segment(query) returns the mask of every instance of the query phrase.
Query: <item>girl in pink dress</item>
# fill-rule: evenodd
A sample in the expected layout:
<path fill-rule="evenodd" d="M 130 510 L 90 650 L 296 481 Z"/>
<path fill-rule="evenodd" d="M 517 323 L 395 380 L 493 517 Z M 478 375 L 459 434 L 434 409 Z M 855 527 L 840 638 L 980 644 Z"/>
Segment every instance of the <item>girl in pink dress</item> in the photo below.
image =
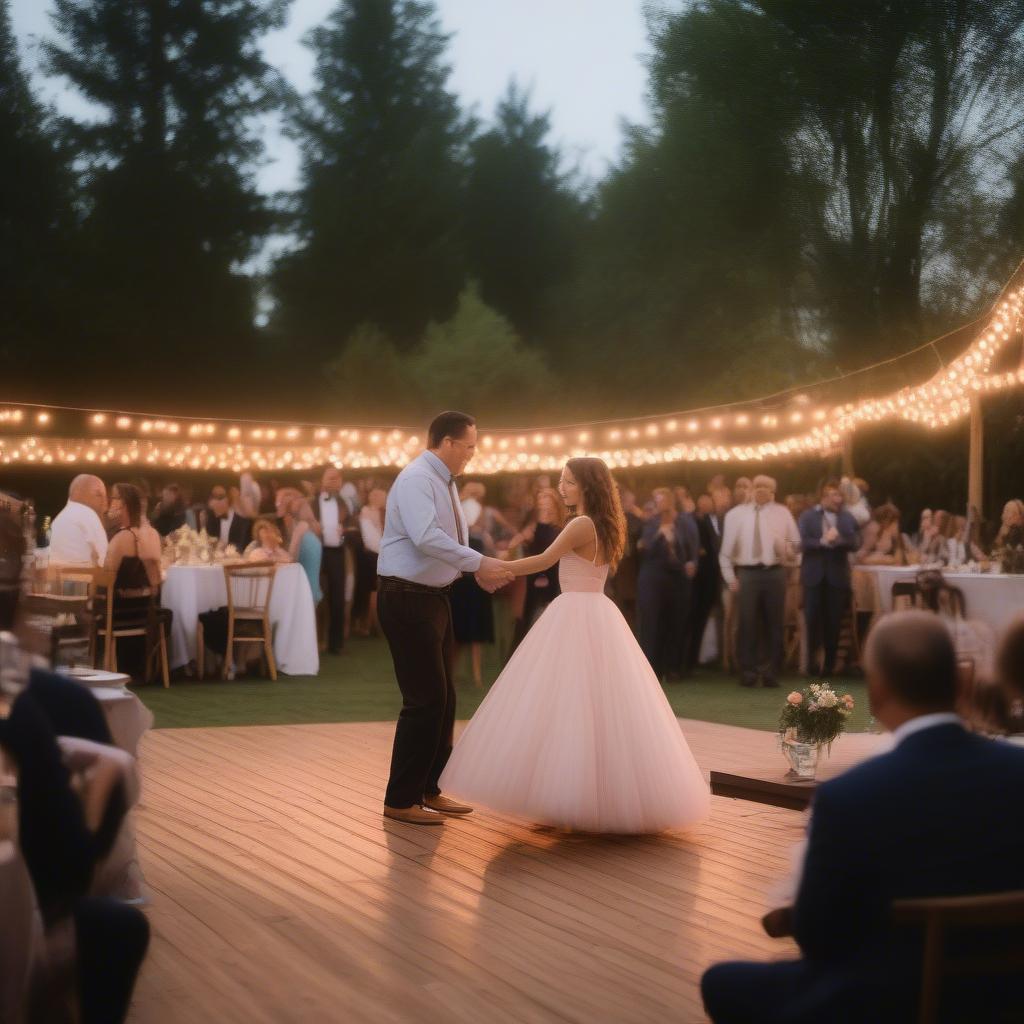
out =
<path fill-rule="evenodd" d="M 573 458 L 564 468 L 558 489 L 576 515 L 543 554 L 506 563 L 517 576 L 537 573 L 558 563 L 561 595 L 548 606 L 524 639 L 463 732 L 440 779 L 441 790 L 530 822 L 586 832 L 642 834 L 684 827 L 705 818 L 709 804 L 708 787 L 658 681 L 619 610 L 604 594 L 605 584 L 624 548 L 625 524 L 616 489 L 607 466 L 598 458 Z"/>

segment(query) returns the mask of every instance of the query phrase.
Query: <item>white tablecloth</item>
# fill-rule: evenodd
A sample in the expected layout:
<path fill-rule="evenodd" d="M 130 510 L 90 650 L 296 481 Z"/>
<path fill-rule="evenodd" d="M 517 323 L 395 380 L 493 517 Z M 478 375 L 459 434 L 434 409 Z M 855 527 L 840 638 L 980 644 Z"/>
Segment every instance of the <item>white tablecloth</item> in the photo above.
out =
<path fill-rule="evenodd" d="M 952 572 L 943 572 L 944 579 L 962 591 L 966 604 L 966 619 L 983 621 L 999 634 L 1017 617 L 1024 613 L 1024 576 L 987 573 Z M 892 607 L 892 588 L 894 583 L 901 580 L 913 581 L 921 570 L 920 566 L 881 566 L 861 565 L 856 570 L 875 575 L 878 588 L 879 606 L 882 611 L 890 611 Z"/>
<path fill-rule="evenodd" d="M 274 654 L 279 671 L 292 675 L 315 675 L 320 671 L 314 602 L 306 573 L 299 563 L 287 563 L 279 566 L 275 577 L 270 605 L 270 617 L 274 632 Z M 170 653 L 171 668 L 183 666 L 196 659 L 196 633 L 199 614 L 227 605 L 227 594 L 223 570 L 220 566 L 172 566 L 168 568 L 162 591 L 162 604 L 173 611 Z"/>

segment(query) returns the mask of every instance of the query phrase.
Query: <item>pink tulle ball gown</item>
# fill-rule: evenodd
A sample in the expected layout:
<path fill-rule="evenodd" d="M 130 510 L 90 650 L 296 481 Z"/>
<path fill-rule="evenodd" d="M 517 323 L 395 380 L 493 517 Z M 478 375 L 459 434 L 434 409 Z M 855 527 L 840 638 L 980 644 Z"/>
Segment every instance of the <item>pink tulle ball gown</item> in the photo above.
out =
<path fill-rule="evenodd" d="M 532 627 L 463 732 L 440 779 L 441 789 L 471 802 L 534 823 L 593 833 L 645 834 L 686 827 L 706 817 L 709 806 L 708 787 L 656 677 L 618 608 L 603 594 L 609 570 L 572 553 L 559 560 L 560 593 Z"/>

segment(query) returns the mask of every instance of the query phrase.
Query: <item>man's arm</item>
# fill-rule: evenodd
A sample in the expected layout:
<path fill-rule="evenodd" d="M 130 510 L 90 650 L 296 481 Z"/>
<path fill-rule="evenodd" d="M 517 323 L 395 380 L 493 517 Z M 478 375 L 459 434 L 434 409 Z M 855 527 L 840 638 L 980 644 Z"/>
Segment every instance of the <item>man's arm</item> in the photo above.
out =
<path fill-rule="evenodd" d="M 719 553 L 719 562 L 723 578 L 727 585 L 731 588 L 735 588 L 737 580 L 733 564 L 733 556 L 738 538 L 737 516 L 727 514 L 724 521 L 722 542 Z"/>
<path fill-rule="evenodd" d="M 856 521 L 847 510 L 843 510 L 837 518 L 838 537 L 832 546 L 837 549 L 848 550 L 856 550 L 859 546 L 859 533 Z"/>
<path fill-rule="evenodd" d="M 823 546 L 821 530 L 815 530 L 817 515 L 813 510 L 807 510 L 801 514 L 797 527 L 798 539 L 802 551 L 820 550 Z"/>
<path fill-rule="evenodd" d="M 395 485 L 400 488 L 397 497 L 401 518 L 411 541 L 423 553 L 464 572 L 475 572 L 480 569 L 483 558 L 482 554 L 465 545 L 460 544 L 441 528 L 438 520 L 433 489 L 425 478 L 410 476 Z"/>
<path fill-rule="evenodd" d="M 95 515 L 89 523 L 88 527 L 84 527 L 86 534 L 85 541 L 92 554 L 92 565 L 103 566 L 106 558 L 108 546 L 108 540 L 99 516 Z"/>

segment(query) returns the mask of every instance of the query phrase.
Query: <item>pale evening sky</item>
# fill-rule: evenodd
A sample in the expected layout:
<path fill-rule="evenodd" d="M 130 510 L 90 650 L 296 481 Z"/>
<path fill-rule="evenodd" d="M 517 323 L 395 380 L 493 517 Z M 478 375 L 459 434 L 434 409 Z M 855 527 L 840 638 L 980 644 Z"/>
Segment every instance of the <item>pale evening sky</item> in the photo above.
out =
<path fill-rule="evenodd" d="M 577 166 L 590 178 L 600 177 L 619 154 L 622 121 L 646 122 L 644 53 L 648 50 L 641 0 L 439 0 L 437 6 L 444 29 L 453 35 L 449 49 L 450 85 L 482 121 L 490 120 L 495 104 L 511 77 L 532 90 L 532 109 L 551 110 L 552 140 L 561 145 L 568 166 Z M 312 56 L 300 40 L 310 28 L 322 22 L 337 0 L 294 0 L 285 29 L 268 35 L 263 42 L 268 61 L 303 92 L 312 86 Z M 49 0 L 11 0 L 11 16 L 25 66 L 34 72 L 37 91 L 65 112 L 81 113 L 86 106 L 57 79 L 43 79 L 39 72 L 38 38 L 52 36 Z M 260 171 L 260 184 L 267 191 L 295 187 L 298 165 L 296 148 L 268 123 L 266 141 L 271 162 Z"/>

